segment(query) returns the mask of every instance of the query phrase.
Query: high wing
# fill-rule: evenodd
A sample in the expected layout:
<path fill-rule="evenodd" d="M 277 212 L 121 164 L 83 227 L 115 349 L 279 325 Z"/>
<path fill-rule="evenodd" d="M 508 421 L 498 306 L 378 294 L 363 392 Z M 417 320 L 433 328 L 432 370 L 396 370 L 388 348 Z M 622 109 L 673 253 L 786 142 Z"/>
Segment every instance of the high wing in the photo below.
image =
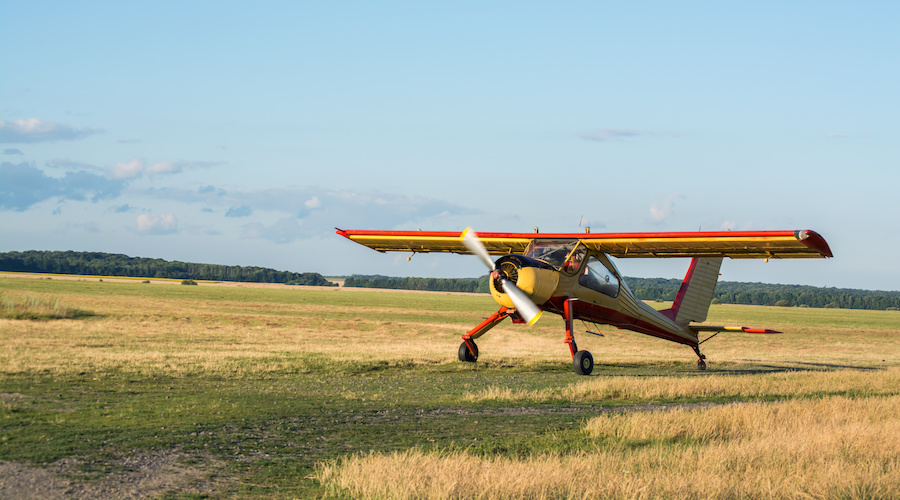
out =
<path fill-rule="evenodd" d="M 826 241 L 817 233 L 811 230 L 782 231 L 661 232 L 657 233 L 491 233 L 479 232 L 478 236 L 490 254 L 496 255 L 524 253 L 529 243 L 534 240 L 577 239 L 590 248 L 598 250 L 615 257 L 626 258 L 713 257 L 778 259 L 787 258 L 819 258 L 832 257 L 832 253 Z M 461 232 L 344 230 L 337 229 L 336 233 L 360 244 L 381 252 L 395 251 L 420 253 L 441 252 L 465 254 L 470 253 L 461 240 Z"/>

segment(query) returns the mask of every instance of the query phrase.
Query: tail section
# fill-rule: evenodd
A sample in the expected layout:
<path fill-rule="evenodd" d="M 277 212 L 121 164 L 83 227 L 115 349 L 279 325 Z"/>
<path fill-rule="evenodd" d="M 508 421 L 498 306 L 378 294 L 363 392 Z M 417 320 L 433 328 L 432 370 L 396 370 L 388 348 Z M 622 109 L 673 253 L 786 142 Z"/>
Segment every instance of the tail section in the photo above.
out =
<path fill-rule="evenodd" d="M 722 257 L 694 257 L 674 302 L 672 308 L 661 312 L 679 324 L 685 325 L 691 322 L 702 322 L 706 320 L 709 308 L 717 282 L 722 261 Z"/>

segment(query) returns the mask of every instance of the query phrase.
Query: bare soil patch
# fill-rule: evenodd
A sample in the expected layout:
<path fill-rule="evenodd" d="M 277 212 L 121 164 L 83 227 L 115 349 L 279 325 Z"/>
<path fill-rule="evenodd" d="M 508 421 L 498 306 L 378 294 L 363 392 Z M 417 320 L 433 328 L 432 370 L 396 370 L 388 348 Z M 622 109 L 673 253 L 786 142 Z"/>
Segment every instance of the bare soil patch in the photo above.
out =
<path fill-rule="evenodd" d="M 169 492 L 203 495 L 212 493 L 221 483 L 211 478 L 212 472 L 221 465 L 208 457 L 198 457 L 171 451 L 161 451 L 156 453 L 122 458 L 110 463 L 104 463 L 103 467 L 115 470 L 103 475 L 101 479 L 95 479 L 81 469 L 88 464 L 77 458 L 61 459 L 42 467 L 26 465 L 21 463 L 0 461 L 0 498 L 12 500 L 77 498 L 82 499 L 140 499 L 159 496 Z"/>

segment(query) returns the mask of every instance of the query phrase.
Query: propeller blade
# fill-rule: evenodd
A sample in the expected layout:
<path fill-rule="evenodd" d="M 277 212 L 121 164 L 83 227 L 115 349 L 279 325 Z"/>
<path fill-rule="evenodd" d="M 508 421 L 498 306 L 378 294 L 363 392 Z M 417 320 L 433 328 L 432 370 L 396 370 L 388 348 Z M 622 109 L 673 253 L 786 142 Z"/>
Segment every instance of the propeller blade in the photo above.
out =
<path fill-rule="evenodd" d="M 526 321 L 529 326 L 532 325 L 539 319 L 543 312 L 529 297 L 514 284 L 500 275 L 500 280 L 503 291 L 509 296 L 515 306 L 517 312 Z M 487 267 L 493 271 L 495 275 L 499 274 L 494 263 L 484 245 L 473 230 L 469 226 L 462 234 L 460 238 L 463 243 L 471 253 L 477 256 L 484 262 Z"/>
<path fill-rule="evenodd" d="M 503 290 L 510 298 L 515 306 L 518 313 L 526 321 L 529 326 L 533 325 L 540 317 L 543 312 L 529 297 L 514 284 L 504 278 L 500 278 L 501 283 Z"/>
<path fill-rule="evenodd" d="M 495 268 L 495 263 L 490 257 L 484 245 L 480 240 L 475 232 L 469 226 L 462 234 L 460 238 L 463 243 L 471 253 L 479 257 L 489 269 L 494 270 Z"/>

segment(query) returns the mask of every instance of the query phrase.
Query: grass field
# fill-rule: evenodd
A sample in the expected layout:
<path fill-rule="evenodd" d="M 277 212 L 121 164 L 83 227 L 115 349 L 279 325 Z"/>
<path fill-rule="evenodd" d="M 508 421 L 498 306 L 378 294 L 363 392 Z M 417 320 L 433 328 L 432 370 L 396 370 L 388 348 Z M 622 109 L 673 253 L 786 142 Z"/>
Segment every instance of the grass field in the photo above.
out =
<path fill-rule="evenodd" d="M 0 498 L 121 497 L 186 498 L 817 498 L 899 498 L 900 489 L 900 312 L 713 305 L 710 323 L 769 327 L 787 332 L 781 335 L 721 334 L 703 346 L 710 370 L 698 373 L 691 349 L 626 331 L 603 329 L 604 338 L 579 334 L 579 347 L 592 351 L 596 364 L 592 377 L 575 376 L 560 317 L 547 315 L 533 328 L 503 323 L 479 340 L 481 356 L 474 366 L 455 361 L 460 335 L 498 308 L 488 296 L 216 286 L 165 286 L 152 283 L 0 278 L 4 304 L 76 312 L 53 320 L 11 315 L 0 320 Z"/>

